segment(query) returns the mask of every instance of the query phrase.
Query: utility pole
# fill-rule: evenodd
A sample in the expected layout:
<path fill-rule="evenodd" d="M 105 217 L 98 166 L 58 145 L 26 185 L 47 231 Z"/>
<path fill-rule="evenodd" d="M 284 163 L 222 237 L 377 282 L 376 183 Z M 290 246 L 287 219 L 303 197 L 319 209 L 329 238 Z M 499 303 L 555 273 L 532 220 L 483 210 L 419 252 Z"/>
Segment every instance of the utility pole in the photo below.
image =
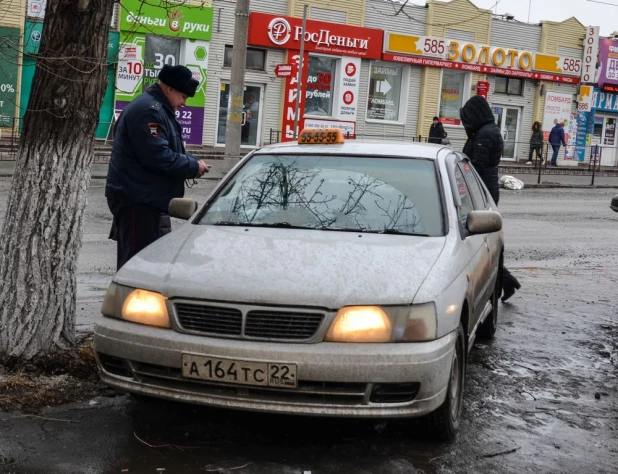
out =
<path fill-rule="evenodd" d="M 241 135 L 243 116 L 244 92 L 244 84 L 247 52 L 248 28 L 250 9 L 250 0 L 237 0 L 235 14 L 235 26 L 232 63 L 226 137 L 225 147 L 224 166 L 226 173 L 240 160 Z"/>

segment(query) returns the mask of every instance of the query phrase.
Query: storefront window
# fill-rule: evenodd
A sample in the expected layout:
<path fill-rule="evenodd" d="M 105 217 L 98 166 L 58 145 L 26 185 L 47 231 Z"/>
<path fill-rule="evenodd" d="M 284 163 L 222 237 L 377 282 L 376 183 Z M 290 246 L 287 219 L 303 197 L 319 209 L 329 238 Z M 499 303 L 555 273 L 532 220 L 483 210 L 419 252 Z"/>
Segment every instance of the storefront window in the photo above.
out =
<path fill-rule="evenodd" d="M 336 76 L 336 70 L 338 59 L 319 56 L 310 56 L 309 60 L 305 109 L 305 115 L 331 117 L 333 112 L 334 83 Z"/>
<path fill-rule="evenodd" d="M 522 83 L 522 79 L 516 78 L 510 78 L 498 76 L 495 79 L 495 92 L 500 93 L 512 95 L 522 95 L 522 89 L 523 91 Z"/>
<path fill-rule="evenodd" d="M 442 81 L 439 114 L 444 124 L 456 125 L 460 125 L 460 109 L 468 98 L 469 93 L 466 89 L 467 73 L 459 71 L 443 70 L 442 75 Z"/>
<path fill-rule="evenodd" d="M 266 56 L 266 51 L 262 49 L 249 47 L 247 48 L 246 65 L 246 69 L 257 70 L 265 70 Z M 232 67 L 233 51 L 233 46 L 226 44 L 224 52 L 224 67 Z"/>
<path fill-rule="evenodd" d="M 367 109 L 367 114 L 366 118 L 369 120 L 392 121 L 396 122 L 400 121 L 400 109 L 402 89 L 404 66 L 387 63 L 372 62 L 371 69 Z"/>

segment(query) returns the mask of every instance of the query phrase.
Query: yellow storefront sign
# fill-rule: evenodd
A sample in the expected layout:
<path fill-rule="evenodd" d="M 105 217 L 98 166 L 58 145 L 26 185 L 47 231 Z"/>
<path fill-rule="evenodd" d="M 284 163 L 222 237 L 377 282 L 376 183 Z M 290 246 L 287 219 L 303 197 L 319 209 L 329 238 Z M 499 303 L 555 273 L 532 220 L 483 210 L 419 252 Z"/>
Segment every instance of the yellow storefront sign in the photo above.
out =
<path fill-rule="evenodd" d="M 572 76 L 579 76 L 582 68 L 582 59 L 545 54 L 527 51 L 459 41 L 436 37 L 407 35 L 395 33 L 386 33 L 385 52 L 425 57 L 470 64 L 523 71 L 535 71 Z"/>

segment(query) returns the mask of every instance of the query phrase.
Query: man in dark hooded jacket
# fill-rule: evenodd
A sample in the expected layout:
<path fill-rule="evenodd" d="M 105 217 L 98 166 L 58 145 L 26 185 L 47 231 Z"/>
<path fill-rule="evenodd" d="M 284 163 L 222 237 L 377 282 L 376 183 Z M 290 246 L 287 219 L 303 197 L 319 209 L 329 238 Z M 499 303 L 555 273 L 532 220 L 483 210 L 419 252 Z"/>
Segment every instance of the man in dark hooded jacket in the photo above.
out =
<path fill-rule="evenodd" d="M 477 95 L 470 98 L 460 111 L 460 116 L 468 138 L 464 146 L 463 152 L 468 157 L 490 193 L 497 206 L 500 192 L 498 168 L 504 149 L 504 144 L 500 130 L 496 124 L 492 111 L 486 99 L 482 96 Z M 521 286 L 517 279 L 503 266 L 501 270 L 501 285 L 504 292 L 502 301 L 509 299 Z"/>
<path fill-rule="evenodd" d="M 474 95 L 463 107 L 459 113 L 468 138 L 464 146 L 463 151 L 469 158 L 488 189 L 497 205 L 499 198 L 499 183 L 498 168 L 504 149 L 504 144 L 500 130 L 496 124 L 492 111 L 486 99 L 479 95 Z"/>

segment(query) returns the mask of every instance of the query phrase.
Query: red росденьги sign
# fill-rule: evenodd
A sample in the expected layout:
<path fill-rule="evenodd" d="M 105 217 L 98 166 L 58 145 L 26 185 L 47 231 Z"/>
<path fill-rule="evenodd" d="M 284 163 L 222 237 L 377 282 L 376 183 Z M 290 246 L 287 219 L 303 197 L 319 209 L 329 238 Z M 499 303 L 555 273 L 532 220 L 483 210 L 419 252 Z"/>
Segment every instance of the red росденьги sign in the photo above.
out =
<path fill-rule="evenodd" d="M 383 44 L 383 31 L 375 29 L 311 20 L 307 20 L 305 35 L 305 51 L 323 53 L 338 56 L 348 56 L 372 59 L 381 59 Z M 248 44 L 256 46 L 262 46 L 299 51 L 302 37 L 302 19 L 293 17 L 281 16 L 257 12 L 252 12 L 250 16 Z"/>

